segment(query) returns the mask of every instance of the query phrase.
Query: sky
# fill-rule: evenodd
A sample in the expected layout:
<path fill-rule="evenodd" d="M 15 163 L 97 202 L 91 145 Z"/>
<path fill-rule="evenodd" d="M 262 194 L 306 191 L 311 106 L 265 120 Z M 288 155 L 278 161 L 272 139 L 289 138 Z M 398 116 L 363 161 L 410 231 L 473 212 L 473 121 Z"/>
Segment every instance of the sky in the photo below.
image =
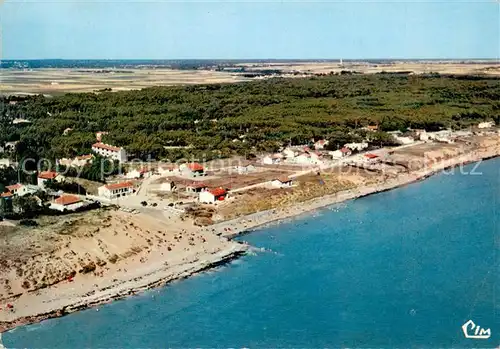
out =
<path fill-rule="evenodd" d="M 36 1 L 0 0 L 1 51 L 0 58 L 5 59 L 275 59 L 339 59 L 386 58 L 391 59 L 500 58 L 500 0 L 445 0 L 333 1 L 226 1 L 155 1 L 127 0 L 89 1 L 82 0 Z"/>

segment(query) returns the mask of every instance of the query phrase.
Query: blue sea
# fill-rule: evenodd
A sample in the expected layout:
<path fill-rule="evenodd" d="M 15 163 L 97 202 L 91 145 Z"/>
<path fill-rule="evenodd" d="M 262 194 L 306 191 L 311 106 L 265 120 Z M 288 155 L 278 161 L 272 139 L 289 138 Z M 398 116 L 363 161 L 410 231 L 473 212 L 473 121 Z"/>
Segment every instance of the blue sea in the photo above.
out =
<path fill-rule="evenodd" d="M 221 268 L 113 303 L 33 325 L 21 327 L 3 335 L 3 343 L 8 348 L 71 348 L 94 347 L 106 348 L 213 347 L 236 348 L 283 347 L 446 348 L 495 347 L 500 344 L 500 266 L 498 256 L 500 241 L 500 158 L 484 162 L 475 170 L 482 175 L 460 174 L 456 168 L 454 175 L 441 174 L 406 187 L 348 202 L 252 232 L 240 238 L 266 250 L 242 258 Z M 461 326 L 469 320 L 492 333 L 490 339 L 465 339 Z M 469 173 L 475 165 L 469 165 L 462 170 Z"/>

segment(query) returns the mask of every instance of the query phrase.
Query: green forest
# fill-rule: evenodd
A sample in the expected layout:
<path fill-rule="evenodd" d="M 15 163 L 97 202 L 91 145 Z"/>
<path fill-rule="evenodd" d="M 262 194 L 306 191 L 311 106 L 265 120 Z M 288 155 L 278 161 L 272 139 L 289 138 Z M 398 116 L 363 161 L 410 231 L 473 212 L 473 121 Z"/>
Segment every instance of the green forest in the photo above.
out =
<path fill-rule="evenodd" d="M 370 140 L 376 143 L 390 142 L 383 131 L 415 129 L 437 130 L 445 128 L 460 129 L 487 119 L 500 122 L 500 79 L 491 77 L 390 74 L 343 74 L 298 78 L 277 78 L 241 83 L 148 88 L 141 90 L 118 92 L 75 93 L 52 97 L 36 96 L 3 98 L 0 125 L 0 145 L 10 141 L 18 141 L 15 157 L 45 157 L 51 159 L 74 156 L 89 153 L 97 131 L 110 131 L 103 139 L 105 143 L 125 147 L 130 156 L 143 159 L 176 159 L 204 154 L 206 159 L 276 150 L 284 144 L 304 144 L 317 139 L 331 139 L 331 145 L 367 137 L 360 127 L 377 124 L 380 131 L 370 135 Z M 31 124 L 12 124 L 14 118 L 30 119 Z M 66 128 L 73 128 L 67 135 L 62 135 Z M 186 146 L 180 149 L 167 148 L 174 146 Z"/>

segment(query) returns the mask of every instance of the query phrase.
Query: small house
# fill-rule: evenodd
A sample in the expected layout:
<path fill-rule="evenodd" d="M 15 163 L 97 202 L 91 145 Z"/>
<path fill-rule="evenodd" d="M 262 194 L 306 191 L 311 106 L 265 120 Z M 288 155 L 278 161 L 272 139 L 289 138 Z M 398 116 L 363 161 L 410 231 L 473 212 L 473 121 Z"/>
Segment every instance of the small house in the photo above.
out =
<path fill-rule="evenodd" d="M 477 125 L 478 128 L 481 129 L 490 128 L 494 126 L 496 124 L 492 121 L 487 121 L 489 122 L 482 122 Z"/>
<path fill-rule="evenodd" d="M 51 203 L 49 208 L 54 210 L 63 211 L 72 211 L 84 206 L 84 201 L 79 197 L 75 195 L 62 195 Z"/>
<path fill-rule="evenodd" d="M 199 176 L 203 176 L 205 171 L 204 172 L 204 168 L 201 164 L 194 162 L 193 163 L 189 163 L 180 165 L 179 169 L 184 175 L 188 175 L 194 177 Z"/>
<path fill-rule="evenodd" d="M 326 140 L 322 139 L 323 140 L 318 140 L 318 141 L 314 143 L 314 148 L 317 150 L 322 150 L 330 143 Z"/>
<path fill-rule="evenodd" d="M 22 186 L 23 185 L 18 183 L 13 185 L 7 186 L 6 187 L 7 191 L 13 194 L 14 195 L 18 195 L 18 193 L 22 187 Z"/>
<path fill-rule="evenodd" d="M 52 171 L 43 171 L 38 174 L 37 181 L 37 185 L 41 188 L 45 188 L 45 183 L 48 181 L 53 181 L 62 182 L 64 179 L 64 177 L 56 172 Z"/>
<path fill-rule="evenodd" d="M 237 173 L 240 174 L 245 174 L 250 173 L 255 171 L 255 166 L 250 163 L 246 162 L 243 162 L 243 163 L 237 166 L 236 169 Z"/>
<path fill-rule="evenodd" d="M 167 181 L 163 183 L 162 183 L 160 187 L 160 190 L 163 191 L 175 191 L 177 188 L 175 183 L 173 182 L 175 181 Z"/>
<path fill-rule="evenodd" d="M 196 182 L 192 182 L 186 185 L 186 189 L 185 187 L 187 193 L 198 193 L 206 189 L 208 187 L 202 182 L 198 182 L 194 181 Z"/>
<path fill-rule="evenodd" d="M 344 147 L 340 149 L 341 154 L 342 152 L 342 157 L 350 156 L 352 153 L 351 149 L 348 148 L 348 147 Z"/>
<path fill-rule="evenodd" d="M 378 155 L 371 153 L 367 153 L 365 154 L 364 155 L 364 156 L 367 160 L 371 162 L 376 161 L 379 157 Z"/>
<path fill-rule="evenodd" d="M 212 203 L 210 204 L 216 203 L 216 202 L 225 200 L 227 196 L 227 192 L 225 189 L 221 188 L 216 188 L 214 189 L 204 190 L 199 193 L 199 201 L 202 203 Z"/>
<path fill-rule="evenodd" d="M 108 184 L 98 188 L 98 195 L 108 199 L 113 199 L 130 195 L 135 193 L 134 184 L 131 182 L 121 182 L 119 183 Z"/>
<path fill-rule="evenodd" d="M 272 186 L 278 188 L 284 188 L 291 187 L 293 183 L 292 179 L 291 179 L 286 176 L 282 176 L 272 180 L 271 183 Z"/>

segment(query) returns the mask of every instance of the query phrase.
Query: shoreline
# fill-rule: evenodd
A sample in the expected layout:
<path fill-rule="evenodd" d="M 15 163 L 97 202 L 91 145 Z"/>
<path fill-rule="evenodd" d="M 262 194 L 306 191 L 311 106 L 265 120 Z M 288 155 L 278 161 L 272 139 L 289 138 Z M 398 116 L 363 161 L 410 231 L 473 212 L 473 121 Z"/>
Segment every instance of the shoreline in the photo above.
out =
<path fill-rule="evenodd" d="M 444 170 L 498 157 L 500 153 L 500 148 L 496 146 L 460 155 L 456 157 L 436 163 L 429 167 L 421 170 L 403 174 L 389 181 L 348 190 L 298 203 L 284 208 L 267 210 L 240 217 L 235 219 L 214 224 L 204 229 L 222 231 L 222 236 L 231 239 L 244 234 L 250 233 L 254 230 L 275 222 L 287 219 L 322 208 L 344 202 L 395 189 L 424 180 Z M 48 319 L 63 316 L 78 311 L 123 298 L 182 279 L 225 264 L 245 254 L 249 246 L 241 243 L 219 251 L 209 256 L 209 260 L 199 260 L 180 265 L 176 271 L 164 266 L 156 269 L 149 273 L 107 289 L 101 289 L 98 293 L 91 296 L 82 296 L 77 301 L 65 300 L 67 304 L 62 307 L 55 305 L 46 312 L 27 316 L 21 316 L 10 321 L 0 321 L 0 333 L 10 330 L 18 326 L 39 322 Z"/>
<path fill-rule="evenodd" d="M 422 181 L 431 177 L 445 170 L 495 158 L 500 156 L 500 148 L 496 146 L 496 149 L 491 149 L 480 152 L 467 153 L 435 164 L 431 167 L 401 175 L 394 179 L 381 184 L 377 184 L 365 186 L 311 199 L 282 209 L 272 209 L 251 214 L 215 224 L 209 227 L 221 231 L 223 236 L 230 239 L 250 233 L 254 230 L 276 222 L 295 217 L 305 213 L 309 213 L 315 210 L 341 203 L 346 201 L 353 200 L 388 191 L 406 186 L 410 184 Z M 229 228 L 230 232 L 225 231 Z"/>

